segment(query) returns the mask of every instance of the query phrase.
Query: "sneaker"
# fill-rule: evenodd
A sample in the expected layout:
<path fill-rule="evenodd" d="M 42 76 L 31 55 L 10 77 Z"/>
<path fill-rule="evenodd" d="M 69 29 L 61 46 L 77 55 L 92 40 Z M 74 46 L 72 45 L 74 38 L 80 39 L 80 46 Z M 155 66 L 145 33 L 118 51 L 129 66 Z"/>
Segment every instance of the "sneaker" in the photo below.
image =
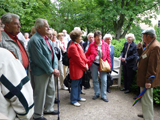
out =
<path fill-rule="evenodd" d="M 68 90 L 68 88 L 64 85 L 60 88 L 63 90 Z"/>
<path fill-rule="evenodd" d="M 84 98 L 82 98 L 78 101 L 85 102 L 87 100 Z"/>
<path fill-rule="evenodd" d="M 81 104 L 77 102 L 72 104 L 75 105 L 73 106 L 79 107 Z"/>

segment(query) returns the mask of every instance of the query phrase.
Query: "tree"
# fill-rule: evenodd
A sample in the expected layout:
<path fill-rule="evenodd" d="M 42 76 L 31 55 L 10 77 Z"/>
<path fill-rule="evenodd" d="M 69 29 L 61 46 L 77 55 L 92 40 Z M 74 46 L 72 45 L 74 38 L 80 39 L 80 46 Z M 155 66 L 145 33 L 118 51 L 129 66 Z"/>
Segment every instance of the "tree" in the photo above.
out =
<path fill-rule="evenodd" d="M 113 29 L 114 27 L 115 37 L 118 41 L 120 39 L 118 38 L 123 38 L 126 34 L 128 31 L 132 26 L 134 22 L 138 24 L 138 23 L 143 22 L 144 22 L 148 24 L 150 23 L 149 17 L 150 18 L 156 17 L 156 14 L 153 13 L 157 13 L 158 9 L 159 4 L 160 6 L 160 1 L 158 0 L 95 0 L 95 1 L 102 9 L 102 13 L 104 13 L 107 18 L 109 18 L 110 21 L 112 21 Z M 146 16 L 145 19 L 142 19 L 142 16 Z M 103 9 L 106 8 L 105 10 Z"/>
<path fill-rule="evenodd" d="M 2 0 L 2 2 L 0 2 L 0 16 L 4 14 L 9 12 L 12 13 L 18 14 L 20 17 L 21 27 L 21 31 L 24 32 L 28 32 L 30 31 L 32 26 L 34 26 L 35 20 L 38 18 L 42 18 L 47 19 L 50 24 L 52 25 L 53 22 L 52 22 L 55 15 L 55 6 L 53 2 L 52 4 L 50 0 Z"/>

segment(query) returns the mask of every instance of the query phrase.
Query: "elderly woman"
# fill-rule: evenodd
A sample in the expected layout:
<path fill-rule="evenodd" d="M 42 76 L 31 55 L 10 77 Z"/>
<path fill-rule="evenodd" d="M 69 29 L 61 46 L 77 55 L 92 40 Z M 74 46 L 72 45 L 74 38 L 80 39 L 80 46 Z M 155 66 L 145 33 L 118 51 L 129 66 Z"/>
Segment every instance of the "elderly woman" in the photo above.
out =
<path fill-rule="evenodd" d="M 112 45 L 111 44 L 112 37 L 111 34 L 105 34 L 105 37 L 104 35 L 103 39 L 109 46 L 110 53 L 111 63 L 111 72 L 112 72 L 114 64 L 114 46 Z M 111 86 L 109 85 L 107 85 L 107 92 L 111 93 L 109 92 L 111 92 L 109 87 Z"/>
<path fill-rule="evenodd" d="M 62 33 L 58 33 L 59 45 L 60 48 L 62 52 L 62 54 L 66 52 L 67 52 L 67 41 L 64 40 L 64 34 Z M 64 74 L 64 78 L 66 78 L 67 70 L 68 67 L 64 65 L 63 66 Z"/>
<path fill-rule="evenodd" d="M 86 101 L 86 99 L 80 97 L 81 89 L 81 85 L 82 81 L 83 73 L 85 70 L 88 70 L 88 65 L 87 63 L 88 61 L 82 48 L 79 43 L 81 42 L 82 36 L 81 38 L 82 32 L 79 30 L 73 30 L 70 34 L 71 40 L 72 40 L 69 47 L 67 52 L 69 60 L 69 63 L 70 77 L 72 81 L 71 84 L 71 93 L 70 98 L 71 104 L 73 104 L 75 106 L 80 106 L 80 103 L 77 101 Z"/>
<path fill-rule="evenodd" d="M 56 46 L 56 50 L 57 48 L 59 52 L 60 50 L 60 54 L 57 56 L 58 60 L 58 68 L 60 72 L 60 77 L 59 75 L 61 89 L 64 90 L 68 90 L 68 89 L 63 83 L 64 77 L 64 73 L 62 61 L 62 51 L 60 49 L 59 45 L 60 43 L 57 39 L 57 32 L 55 30 L 51 29 L 50 28 L 48 37 L 51 39 L 53 47 L 55 48 Z M 55 82 L 56 84 L 56 81 Z"/>
<path fill-rule="evenodd" d="M 86 53 L 86 56 L 89 61 L 89 63 L 88 64 L 91 71 L 92 79 L 93 79 L 93 83 L 95 95 L 92 99 L 94 100 L 98 98 L 99 98 L 100 94 L 101 95 L 101 99 L 106 102 L 108 102 L 106 89 L 107 89 L 107 72 L 100 72 L 101 85 L 101 89 L 100 90 L 98 78 L 99 66 L 99 57 L 101 57 L 103 61 L 106 61 L 107 60 L 111 67 L 110 57 L 110 53 L 108 44 L 104 42 L 101 38 L 102 38 L 101 33 L 100 31 L 96 31 L 94 34 L 94 37 L 95 41 L 89 45 L 89 47 Z"/>
<path fill-rule="evenodd" d="M 137 48 L 135 43 L 134 42 L 135 37 L 134 34 L 130 33 L 128 34 L 127 34 L 125 38 L 126 38 L 127 41 L 124 44 L 123 51 L 122 49 L 121 54 L 119 58 L 122 62 L 123 68 L 123 74 L 124 84 L 124 88 L 121 89 L 121 91 L 125 91 L 125 93 L 129 93 L 131 91 L 130 88 L 134 75 L 134 72 L 133 67 L 135 66 L 136 60 L 138 54 L 137 53 Z"/>

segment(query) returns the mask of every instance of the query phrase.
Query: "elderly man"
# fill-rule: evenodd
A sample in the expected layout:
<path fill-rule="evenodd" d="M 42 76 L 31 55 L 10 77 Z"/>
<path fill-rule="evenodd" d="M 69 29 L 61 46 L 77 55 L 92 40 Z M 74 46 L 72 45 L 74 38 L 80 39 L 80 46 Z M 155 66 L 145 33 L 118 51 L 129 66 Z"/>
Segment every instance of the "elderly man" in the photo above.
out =
<path fill-rule="evenodd" d="M 143 50 L 142 44 L 140 43 L 137 44 L 137 49 L 140 56 L 139 61 L 137 75 L 137 85 L 141 88 L 141 92 L 145 86 L 147 89 L 147 90 L 144 95 L 141 99 L 143 116 L 145 120 L 153 120 L 153 88 L 157 86 L 160 86 L 160 49 L 160 44 L 156 39 L 155 30 L 152 28 L 148 28 L 142 32 L 143 38 L 143 43 L 144 41 L 147 45 L 144 51 Z M 153 79 L 149 79 L 150 75 L 151 76 L 154 75 L 155 77 L 155 78 L 151 84 L 151 81 Z M 142 115 L 137 115 L 140 117 L 142 117 Z"/>
<path fill-rule="evenodd" d="M 93 33 L 89 33 L 87 37 L 89 39 L 87 41 L 83 43 L 83 49 L 86 54 L 87 51 L 90 43 L 94 42 L 94 34 Z"/>
<path fill-rule="evenodd" d="M 45 120 L 47 119 L 43 117 L 43 111 L 44 109 L 44 114 L 49 114 L 54 115 L 58 114 L 58 111 L 54 110 L 53 105 L 54 105 L 55 95 L 55 89 L 54 76 L 57 77 L 59 76 L 58 65 L 58 60 L 55 54 L 54 49 L 53 47 L 52 49 L 52 44 L 50 38 L 49 40 L 47 36 L 49 33 L 49 26 L 47 20 L 39 18 L 39 19 L 36 20 L 35 24 L 35 28 L 37 32 L 32 36 L 28 44 L 28 48 L 30 61 L 31 69 L 34 76 L 34 82 L 35 84 L 34 93 L 35 109 L 34 114 L 33 116 L 34 120 Z"/>
<path fill-rule="evenodd" d="M 3 30 L 1 34 L 1 38 L 0 47 L 2 47 L 8 49 L 10 51 L 19 59 L 26 70 L 28 69 L 29 61 L 27 54 L 24 47 L 24 41 L 18 37 L 17 36 L 20 32 L 20 26 L 21 28 L 19 19 L 20 17 L 18 15 L 11 13 L 8 13 L 4 14 L 1 18 L 2 24 L 6 25 L 4 27 L 4 32 Z"/>
<path fill-rule="evenodd" d="M 64 35 L 64 40 L 68 45 L 68 43 L 71 39 L 69 35 L 68 35 L 66 30 L 65 29 L 62 31 Z"/>

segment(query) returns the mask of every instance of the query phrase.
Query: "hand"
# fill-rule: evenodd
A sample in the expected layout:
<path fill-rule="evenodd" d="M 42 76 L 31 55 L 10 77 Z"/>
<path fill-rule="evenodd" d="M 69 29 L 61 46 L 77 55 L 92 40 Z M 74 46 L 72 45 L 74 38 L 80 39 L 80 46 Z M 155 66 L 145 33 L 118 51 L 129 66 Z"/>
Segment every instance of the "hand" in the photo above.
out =
<path fill-rule="evenodd" d="M 63 47 L 61 46 L 58 47 L 63 50 Z"/>
<path fill-rule="evenodd" d="M 140 41 L 137 45 L 137 48 L 140 49 L 142 48 L 142 45 Z"/>
<path fill-rule="evenodd" d="M 123 58 L 120 56 L 119 59 L 120 60 Z"/>
<path fill-rule="evenodd" d="M 86 66 L 86 70 L 89 70 L 88 65 L 87 63 Z"/>
<path fill-rule="evenodd" d="M 151 83 L 145 83 L 145 87 L 147 88 L 151 88 Z"/>
<path fill-rule="evenodd" d="M 60 70 L 54 69 L 52 73 L 52 75 L 53 73 L 55 77 L 59 77 L 60 74 L 59 71 Z"/>
<path fill-rule="evenodd" d="M 125 58 L 121 58 L 122 62 L 125 62 Z"/>

